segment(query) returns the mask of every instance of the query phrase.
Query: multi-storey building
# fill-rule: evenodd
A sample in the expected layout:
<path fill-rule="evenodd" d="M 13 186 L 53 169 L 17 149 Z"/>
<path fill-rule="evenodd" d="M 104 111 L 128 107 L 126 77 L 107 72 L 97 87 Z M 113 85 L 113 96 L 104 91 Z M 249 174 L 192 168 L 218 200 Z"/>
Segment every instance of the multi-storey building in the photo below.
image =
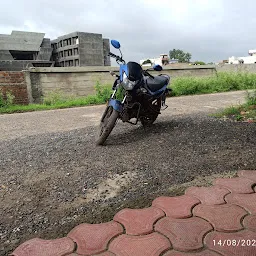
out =
<path fill-rule="evenodd" d="M 102 38 L 102 34 L 89 33 L 79 32 L 74 32 L 69 34 L 61 36 L 51 42 L 53 50 L 52 60 L 55 61 L 55 66 L 63 67 L 78 66 L 110 66 L 110 57 L 107 55 L 110 49 L 109 39 Z"/>

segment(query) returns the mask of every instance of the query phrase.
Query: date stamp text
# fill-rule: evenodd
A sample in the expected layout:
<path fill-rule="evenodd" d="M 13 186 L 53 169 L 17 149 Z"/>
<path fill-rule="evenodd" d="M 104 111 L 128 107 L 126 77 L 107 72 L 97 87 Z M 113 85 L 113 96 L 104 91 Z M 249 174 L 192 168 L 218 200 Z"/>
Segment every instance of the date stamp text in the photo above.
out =
<path fill-rule="evenodd" d="M 230 246 L 237 247 L 239 246 L 244 247 L 249 247 L 253 246 L 256 247 L 256 239 L 222 239 L 224 240 L 218 239 L 220 240 L 213 240 L 213 245 L 216 246 L 225 246 L 232 247 Z"/>

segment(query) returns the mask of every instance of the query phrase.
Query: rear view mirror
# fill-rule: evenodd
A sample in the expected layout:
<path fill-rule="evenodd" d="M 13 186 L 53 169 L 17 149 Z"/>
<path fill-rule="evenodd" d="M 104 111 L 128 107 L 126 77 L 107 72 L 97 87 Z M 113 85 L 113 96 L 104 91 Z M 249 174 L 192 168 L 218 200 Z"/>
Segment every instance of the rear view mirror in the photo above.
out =
<path fill-rule="evenodd" d="M 120 43 L 116 40 L 111 40 L 111 44 L 114 48 L 119 49 L 120 49 L 121 45 L 120 47 Z"/>
<path fill-rule="evenodd" d="M 162 66 L 161 66 L 157 64 L 158 65 L 154 65 L 153 68 L 155 71 L 162 71 Z"/>

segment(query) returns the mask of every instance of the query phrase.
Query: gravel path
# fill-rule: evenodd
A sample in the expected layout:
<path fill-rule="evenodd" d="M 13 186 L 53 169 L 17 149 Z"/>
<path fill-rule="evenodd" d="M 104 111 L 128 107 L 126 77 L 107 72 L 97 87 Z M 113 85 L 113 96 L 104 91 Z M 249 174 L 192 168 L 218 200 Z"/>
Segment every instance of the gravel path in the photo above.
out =
<path fill-rule="evenodd" d="M 119 122 L 110 137 L 106 147 L 95 147 L 95 142 L 96 125 L 104 106 L 8 115 L 0 115 L 0 148 L 1 152 L 0 159 L 0 211 L 1 215 L 0 224 L 0 234 L 1 242 L 0 255 L 5 255 L 26 240 L 39 236 L 46 239 L 60 237 L 68 232 L 76 225 L 83 222 L 96 223 L 110 220 L 119 209 L 127 207 L 139 208 L 148 206 L 154 198 L 163 194 L 168 195 L 180 193 L 170 190 L 171 186 L 187 183 L 199 177 L 216 175 L 221 174 L 225 171 L 234 172 L 240 169 L 255 169 L 256 163 L 256 123 L 242 123 L 220 120 L 208 117 L 207 113 L 215 111 L 220 108 L 243 101 L 244 92 L 236 92 L 221 94 L 174 98 L 168 100 L 169 108 L 157 121 L 153 126 L 145 131 L 139 126 L 132 126 Z"/>
<path fill-rule="evenodd" d="M 0 115 L 0 140 L 9 140 L 15 138 L 48 133 L 61 132 L 98 125 L 101 116 L 105 108 L 104 104 L 99 106 L 95 106 L 75 108 L 55 110 L 12 114 Z M 243 103 L 245 98 L 246 92 L 244 91 L 236 91 L 234 92 L 222 93 L 203 95 L 188 96 L 180 97 L 168 98 L 166 103 L 170 106 L 160 115 L 166 117 L 177 115 L 214 112 L 218 109 L 228 106 Z"/>

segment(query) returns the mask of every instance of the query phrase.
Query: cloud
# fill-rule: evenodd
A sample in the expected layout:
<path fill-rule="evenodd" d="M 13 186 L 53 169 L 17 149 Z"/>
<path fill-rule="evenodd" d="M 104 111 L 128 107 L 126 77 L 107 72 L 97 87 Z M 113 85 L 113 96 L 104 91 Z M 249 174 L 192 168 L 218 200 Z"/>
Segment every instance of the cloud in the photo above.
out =
<path fill-rule="evenodd" d="M 9 33 L 13 30 L 23 30 L 41 32 L 45 32 L 47 37 L 53 39 L 64 34 L 76 31 L 102 33 L 103 37 L 120 40 L 124 56 L 128 60 L 138 61 L 143 58 L 156 57 L 174 48 L 178 48 L 191 53 L 194 60 L 202 60 L 207 62 L 225 59 L 233 55 L 238 56 L 246 56 L 249 49 L 256 48 L 256 35 L 254 31 L 256 23 L 256 18 L 254 12 L 256 4 L 253 0 L 179 0 L 131 0 L 127 1 L 109 0 L 98 0 L 92 1 L 78 0 L 74 1 L 60 0 L 51 1 L 45 0 L 26 0 L 22 1 L 14 0 L 1 3 L 0 18 L 0 33 Z"/>

